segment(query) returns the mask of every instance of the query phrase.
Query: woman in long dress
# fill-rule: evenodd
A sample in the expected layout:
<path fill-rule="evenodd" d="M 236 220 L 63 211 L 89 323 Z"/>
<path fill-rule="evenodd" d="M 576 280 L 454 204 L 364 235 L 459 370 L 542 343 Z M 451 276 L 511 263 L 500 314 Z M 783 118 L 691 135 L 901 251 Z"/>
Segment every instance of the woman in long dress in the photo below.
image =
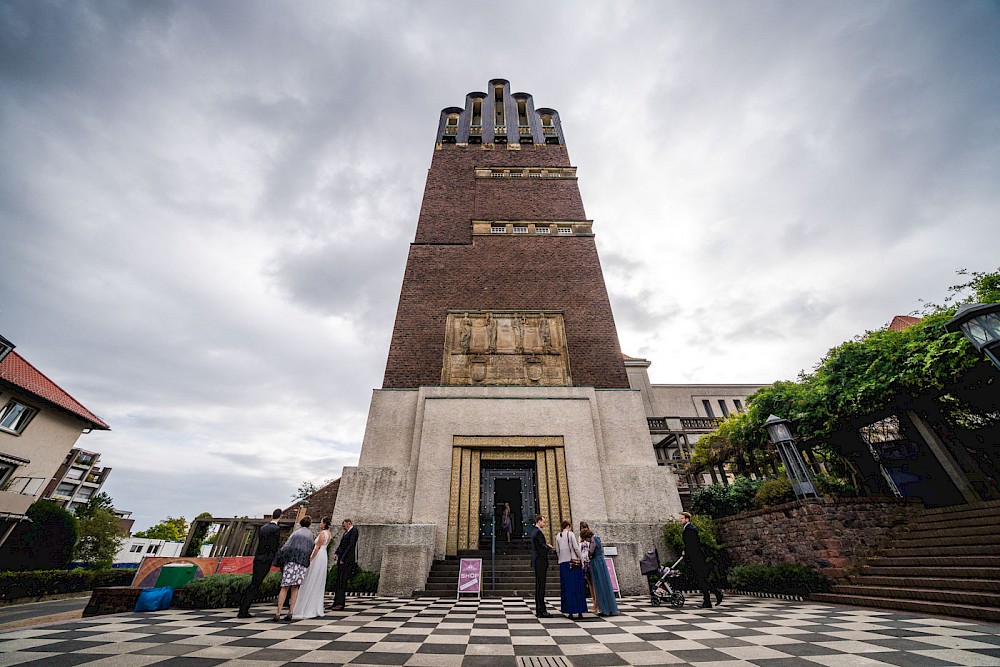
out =
<path fill-rule="evenodd" d="M 510 513 L 510 504 L 505 502 L 502 520 L 502 528 L 506 535 L 506 540 L 509 544 L 511 540 L 512 528 L 512 521 Z"/>
<path fill-rule="evenodd" d="M 597 601 L 594 591 L 590 567 L 589 551 L 591 546 L 590 539 L 592 533 L 587 522 L 581 520 L 579 533 L 580 547 L 582 556 L 583 572 L 584 581 L 588 598 L 593 601 L 593 613 L 598 613 Z"/>
<path fill-rule="evenodd" d="M 560 571 L 561 611 L 572 618 L 575 613 L 582 619 L 583 613 L 587 611 L 587 604 L 583 577 L 581 548 L 568 520 L 563 520 L 562 529 L 556 540 L 556 547 Z"/>
<path fill-rule="evenodd" d="M 609 616 L 618 615 L 619 611 L 613 590 L 610 576 L 605 559 L 603 546 L 599 537 L 591 533 L 589 553 L 591 575 L 599 609 L 599 616 Z"/>
<path fill-rule="evenodd" d="M 282 574 L 276 612 L 273 621 L 281 621 L 281 614 L 286 598 L 290 594 L 289 608 L 294 609 L 297 600 L 298 590 L 303 581 L 310 563 L 310 557 L 314 544 L 312 533 L 309 529 L 312 520 L 308 515 L 300 519 L 300 527 L 292 533 L 278 552 L 275 558 L 275 565 L 281 568 Z M 290 612 L 283 620 L 289 621 L 293 620 Z"/>
<path fill-rule="evenodd" d="M 297 620 L 324 616 L 324 596 L 328 571 L 328 557 L 327 548 L 331 540 L 330 517 L 322 517 L 321 522 L 321 530 L 315 541 L 309 566 L 292 609 L 292 619 Z"/>

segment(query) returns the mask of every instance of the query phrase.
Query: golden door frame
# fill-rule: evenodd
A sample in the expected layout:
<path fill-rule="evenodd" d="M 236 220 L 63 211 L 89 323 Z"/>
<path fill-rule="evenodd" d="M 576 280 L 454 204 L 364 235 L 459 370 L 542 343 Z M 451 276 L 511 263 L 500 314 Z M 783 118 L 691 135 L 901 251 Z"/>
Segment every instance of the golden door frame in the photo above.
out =
<path fill-rule="evenodd" d="M 552 544 L 563 520 L 572 520 L 563 436 L 453 436 L 449 511 L 446 555 L 457 555 L 459 551 L 477 549 L 479 542 L 479 523 L 481 480 L 481 465 L 483 461 L 514 460 L 534 461 L 536 468 L 537 497 L 540 514 L 546 518 L 546 537 Z"/>

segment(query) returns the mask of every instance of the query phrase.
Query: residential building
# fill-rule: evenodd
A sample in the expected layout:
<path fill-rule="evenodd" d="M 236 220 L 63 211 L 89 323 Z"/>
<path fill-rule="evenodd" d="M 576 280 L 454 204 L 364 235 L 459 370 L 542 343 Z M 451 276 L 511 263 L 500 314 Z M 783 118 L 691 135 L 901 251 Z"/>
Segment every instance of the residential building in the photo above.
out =
<path fill-rule="evenodd" d="M 33 502 L 43 497 L 47 484 L 54 477 L 81 435 L 96 430 L 109 430 L 109 426 L 14 350 L 14 344 L 0 336 L 0 545 L 4 542 L 18 522 L 24 520 L 26 511 Z"/>
<path fill-rule="evenodd" d="M 45 489 L 43 497 L 59 504 L 71 512 L 101 491 L 102 487 L 111 471 L 110 467 L 99 467 L 100 454 L 73 447 L 68 454 Z"/>
<path fill-rule="evenodd" d="M 177 557 L 181 555 L 184 542 L 161 540 L 145 538 L 128 537 L 121 545 L 114 559 L 114 564 L 140 563 L 144 557 Z"/>

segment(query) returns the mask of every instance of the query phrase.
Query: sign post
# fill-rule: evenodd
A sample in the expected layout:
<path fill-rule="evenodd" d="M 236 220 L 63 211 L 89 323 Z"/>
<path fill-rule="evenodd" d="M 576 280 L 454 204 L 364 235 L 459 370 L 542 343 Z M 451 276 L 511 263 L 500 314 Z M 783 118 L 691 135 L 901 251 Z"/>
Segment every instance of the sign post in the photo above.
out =
<path fill-rule="evenodd" d="M 460 562 L 459 574 L 456 599 L 459 599 L 462 594 L 474 594 L 481 599 L 482 567 L 482 559 L 466 559 L 462 558 Z"/>
<path fill-rule="evenodd" d="M 617 596 L 618 598 L 622 598 L 622 596 L 619 585 L 615 568 L 614 562 L 611 558 L 606 558 L 605 561 L 607 565 L 613 591 Z"/>

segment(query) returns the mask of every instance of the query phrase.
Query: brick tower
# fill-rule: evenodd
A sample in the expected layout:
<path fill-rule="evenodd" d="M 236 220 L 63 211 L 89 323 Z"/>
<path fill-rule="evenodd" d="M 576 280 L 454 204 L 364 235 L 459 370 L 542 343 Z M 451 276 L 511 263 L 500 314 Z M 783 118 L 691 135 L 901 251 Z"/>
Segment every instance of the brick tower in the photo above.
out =
<path fill-rule="evenodd" d="M 558 113 L 548 108 L 535 109 L 531 95 L 511 92 L 507 80 L 492 80 L 486 91 L 467 94 L 464 108 L 448 107 L 441 114 L 414 242 L 410 247 L 382 389 L 374 392 L 358 467 L 344 469 L 336 512 L 362 525 L 361 563 L 384 573 L 379 592 L 399 595 L 421 589 L 433 560 L 474 550 L 496 530 L 504 506 L 510 506 L 515 538 L 525 536 L 535 512 L 545 515 L 554 534 L 562 519 L 589 521 L 605 539 L 636 559 L 618 564 L 622 585 L 642 587 L 636 566 L 639 552 L 658 542 L 658 525 L 681 508 L 672 474 L 656 465 L 641 400 L 629 385 L 590 222 L 586 217 L 574 168 L 570 162 Z M 396 560 L 405 551 L 407 564 Z"/>

